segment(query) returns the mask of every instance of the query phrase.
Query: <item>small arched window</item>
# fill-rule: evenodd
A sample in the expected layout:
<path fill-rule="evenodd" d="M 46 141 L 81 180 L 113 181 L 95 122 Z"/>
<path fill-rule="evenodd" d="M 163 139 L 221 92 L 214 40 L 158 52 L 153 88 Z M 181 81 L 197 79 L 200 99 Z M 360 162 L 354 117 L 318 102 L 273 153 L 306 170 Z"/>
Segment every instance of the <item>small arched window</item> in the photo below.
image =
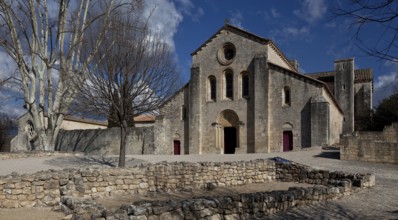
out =
<path fill-rule="evenodd" d="M 291 94 L 290 87 L 286 86 L 285 88 L 284 86 L 283 93 L 283 105 L 288 106 L 292 105 L 291 104 Z"/>
<path fill-rule="evenodd" d="M 243 73 L 242 74 L 242 87 L 241 85 L 242 91 L 242 97 L 247 98 L 249 97 L 249 77 L 247 73 L 245 72 Z"/>
<path fill-rule="evenodd" d="M 214 76 L 210 76 L 208 82 L 209 80 L 209 96 L 210 100 L 215 101 L 216 101 L 216 86 L 217 82 L 215 77 Z"/>
<path fill-rule="evenodd" d="M 231 70 L 227 70 L 225 73 L 225 90 L 226 88 L 225 92 L 226 92 L 225 94 L 227 98 L 233 99 L 233 72 Z"/>

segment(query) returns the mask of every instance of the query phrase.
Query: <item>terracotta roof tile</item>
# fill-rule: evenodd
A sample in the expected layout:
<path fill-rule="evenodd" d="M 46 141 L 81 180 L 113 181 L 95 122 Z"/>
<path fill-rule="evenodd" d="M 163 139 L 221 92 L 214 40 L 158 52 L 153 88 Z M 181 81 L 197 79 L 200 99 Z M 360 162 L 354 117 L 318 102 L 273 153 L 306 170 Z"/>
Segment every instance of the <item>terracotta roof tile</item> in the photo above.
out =
<path fill-rule="evenodd" d="M 137 122 L 154 122 L 156 118 L 156 116 L 152 115 L 141 115 L 134 117 L 134 121 Z"/>
<path fill-rule="evenodd" d="M 373 69 L 356 69 L 358 70 L 354 70 L 355 79 L 354 81 L 355 83 L 368 82 L 372 82 L 373 80 Z M 312 78 L 316 79 L 320 79 L 326 77 L 333 77 L 335 76 L 335 72 L 333 71 L 329 71 L 327 72 L 323 72 L 307 74 L 306 75 Z"/>

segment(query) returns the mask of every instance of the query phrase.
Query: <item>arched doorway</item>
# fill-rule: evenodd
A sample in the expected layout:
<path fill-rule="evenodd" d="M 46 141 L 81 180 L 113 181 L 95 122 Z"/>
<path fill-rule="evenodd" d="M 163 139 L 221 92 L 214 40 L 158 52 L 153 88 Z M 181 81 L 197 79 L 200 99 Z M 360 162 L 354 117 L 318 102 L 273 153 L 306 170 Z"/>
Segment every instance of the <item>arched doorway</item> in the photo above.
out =
<path fill-rule="evenodd" d="M 292 124 L 287 122 L 282 126 L 283 132 L 283 151 L 285 152 L 293 150 L 293 134 L 292 129 L 293 131 L 293 126 Z"/>
<path fill-rule="evenodd" d="M 173 142 L 173 151 L 174 155 L 180 155 L 181 153 L 181 146 L 180 135 L 177 133 L 175 133 L 173 139 L 174 139 Z"/>
<path fill-rule="evenodd" d="M 233 154 L 235 153 L 235 149 L 239 147 L 239 119 L 237 115 L 234 111 L 230 110 L 224 110 L 219 114 L 217 122 L 216 141 L 216 145 L 219 150 L 220 148 L 220 153 L 223 154 Z"/>

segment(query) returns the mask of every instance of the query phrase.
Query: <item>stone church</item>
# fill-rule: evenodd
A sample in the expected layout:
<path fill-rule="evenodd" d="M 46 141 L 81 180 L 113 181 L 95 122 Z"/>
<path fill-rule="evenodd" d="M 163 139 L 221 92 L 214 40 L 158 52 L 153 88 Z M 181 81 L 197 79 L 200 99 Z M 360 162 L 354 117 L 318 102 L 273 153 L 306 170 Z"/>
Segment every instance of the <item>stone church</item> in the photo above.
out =
<path fill-rule="evenodd" d="M 158 153 L 191 154 L 221 154 L 278 152 L 296 150 L 307 147 L 338 144 L 341 134 L 359 130 L 371 112 L 372 105 L 373 73 L 371 69 L 354 70 L 354 58 L 334 61 L 334 71 L 323 72 L 303 75 L 299 71 L 297 61 L 289 60 L 278 48 L 274 42 L 231 25 L 226 24 L 191 54 L 192 58 L 191 76 L 190 81 L 167 102 L 162 108 L 163 115 L 155 121 L 155 146 L 161 146 Z"/>

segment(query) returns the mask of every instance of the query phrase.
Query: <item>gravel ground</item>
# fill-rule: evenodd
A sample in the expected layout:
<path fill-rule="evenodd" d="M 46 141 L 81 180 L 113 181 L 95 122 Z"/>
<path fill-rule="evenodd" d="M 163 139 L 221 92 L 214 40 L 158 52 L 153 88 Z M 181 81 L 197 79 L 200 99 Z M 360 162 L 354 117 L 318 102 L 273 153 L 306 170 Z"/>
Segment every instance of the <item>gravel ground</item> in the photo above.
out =
<path fill-rule="evenodd" d="M 336 150 L 330 150 L 314 149 L 314 150 L 284 153 L 256 154 L 226 155 L 182 155 L 178 156 L 166 155 L 140 155 L 128 156 L 126 159 L 127 166 L 131 166 L 149 163 L 155 163 L 163 161 L 186 161 L 193 162 L 208 161 L 221 162 L 228 161 L 251 160 L 262 158 L 269 158 L 278 156 L 319 169 L 335 170 L 353 173 L 373 173 L 376 177 L 376 185 L 374 188 L 361 191 L 345 198 L 326 203 L 292 209 L 291 211 L 271 216 L 272 219 L 398 219 L 398 165 L 369 163 L 352 161 L 339 161 L 339 152 Z M 0 175 L 6 175 L 12 172 L 25 173 L 32 173 L 43 170 L 54 169 L 61 169 L 69 167 L 73 167 L 77 168 L 90 166 L 113 167 L 117 165 L 117 157 L 95 157 L 73 156 L 53 156 L 51 157 L 23 158 L 17 159 L 6 159 L 0 160 Z"/>

